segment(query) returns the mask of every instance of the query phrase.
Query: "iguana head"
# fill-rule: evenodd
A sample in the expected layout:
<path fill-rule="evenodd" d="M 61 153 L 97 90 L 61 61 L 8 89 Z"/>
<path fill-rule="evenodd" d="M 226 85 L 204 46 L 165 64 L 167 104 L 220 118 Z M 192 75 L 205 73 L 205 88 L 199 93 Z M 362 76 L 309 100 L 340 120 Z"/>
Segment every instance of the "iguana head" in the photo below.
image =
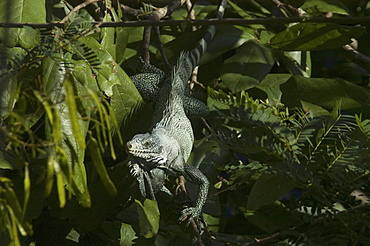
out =
<path fill-rule="evenodd" d="M 164 164 L 167 160 L 167 156 L 164 152 L 163 145 L 159 137 L 154 134 L 150 133 L 146 133 L 144 134 L 139 134 L 135 135 L 131 141 L 127 142 L 127 152 L 133 156 L 141 158 L 150 163 Z"/>

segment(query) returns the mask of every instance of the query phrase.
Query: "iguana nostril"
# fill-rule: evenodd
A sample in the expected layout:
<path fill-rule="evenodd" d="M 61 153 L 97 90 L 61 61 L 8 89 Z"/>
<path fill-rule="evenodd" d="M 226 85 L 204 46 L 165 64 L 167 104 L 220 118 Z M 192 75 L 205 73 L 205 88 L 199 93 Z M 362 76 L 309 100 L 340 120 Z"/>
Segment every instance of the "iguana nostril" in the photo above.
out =
<path fill-rule="evenodd" d="M 132 144 L 129 142 L 128 141 L 127 145 L 126 145 L 128 149 L 131 149 L 132 148 Z"/>

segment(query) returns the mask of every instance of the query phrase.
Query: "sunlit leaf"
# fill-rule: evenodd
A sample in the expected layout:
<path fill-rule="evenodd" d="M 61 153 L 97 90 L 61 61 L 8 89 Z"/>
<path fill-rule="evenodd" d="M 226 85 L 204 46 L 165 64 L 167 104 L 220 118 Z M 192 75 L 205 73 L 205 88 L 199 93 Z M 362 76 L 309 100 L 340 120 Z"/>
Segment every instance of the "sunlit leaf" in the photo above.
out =
<path fill-rule="evenodd" d="M 27 206 L 29 201 L 31 190 L 31 183 L 29 171 L 29 167 L 26 163 L 25 167 L 24 178 L 24 198 L 22 212 L 22 217 L 21 221 L 24 221 L 26 211 L 28 206 Z"/>
<path fill-rule="evenodd" d="M 333 24 L 302 23 L 298 23 L 291 26 L 271 38 L 270 43 L 271 47 L 282 50 L 294 50 L 309 51 L 329 49 L 339 48 L 346 44 L 350 43 L 352 38 L 358 38 L 364 33 L 364 29 L 362 27 L 348 26 L 344 26 Z"/>
<path fill-rule="evenodd" d="M 45 193 L 47 197 L 51 192 L 53 187 L 54 179 L 54 168 L 55 162 L 54 158 L 50 155 L 47 161 L 47 170 L 45 182 Z"/>
<path fill-rule="evenodd" d="M 75 99 L 75 95 L 73 86 L 71 80 L 67 78 L 64 82 L 64 86 L 66 95 L 66 102 L 68 107 L 68 111 L 73 132 L 74 137 L 81 150 L 83 150 L 86 148 L 85 139 L 84 133 L 81 132 L 81 128 L 79 125 L 78 113 Z"/>
<path fill-rule="evenodd" d="M 58 163 L 55 162 L 54 168 L 56 177 L 57 178 L 56 181 L 57 189 L 58 193 L 59 203 L 60 208 L 62 208 L 65 206 L 66 202 L 65 184 L 64 181 L 63 177 L 63 173 L 62 173 L 58 164 Z"/>
<path fill-rule="evenodd" d="M 120 233 L 120 245 L 123 246 L 130 246 L 134 244 L 133 240 L 136 238 L 137 238 L 136 233 L 130 224 L 123 223 L 121 224 Z"/>
<path fill-rule="evenodd" d="M 301 7 L 302 9 L 308 12 L 313 12 L 319 11 L 325 13 L 331 12 L 332 13 L 344 15 L 349 15 L 349 9 L 341 2 L 343 1 L 335 0 L 307 0 Z"/>
<path fill-rule="evenodd" d="M 144 204 L 140 204 L 142 203 L 136 199 L 135 201 L 137 205 L 137 209 L 139 214 L 140 236 L 141 235 L 147 238 L 151 238 L 152 237 L 158 233 L 159 225 L 159 211 L 158 206 L 156 201 L 145 199 Z"/>
<path fill-rule="evenodd" d="M 4 22 L 23 23 L 27 22 L 36 23 L 46 23 L 46 15 L 45 0 L 20 0 L 18 1 L 0 1 L 0 22 Z M 38 43 L 38 31 L 30 27 L 26 27 L 22 28 L 0 28 L 0 38 L 1 42 L 5 43 L 9 47 L 13 47 L 19 45 L 27 49 L 30 49 Z"/>

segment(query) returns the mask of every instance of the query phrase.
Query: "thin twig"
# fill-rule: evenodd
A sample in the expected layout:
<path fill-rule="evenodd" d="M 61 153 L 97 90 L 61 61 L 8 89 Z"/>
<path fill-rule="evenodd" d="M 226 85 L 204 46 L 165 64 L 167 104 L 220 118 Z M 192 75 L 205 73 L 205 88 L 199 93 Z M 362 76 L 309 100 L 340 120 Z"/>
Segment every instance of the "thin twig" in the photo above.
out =
<path fill-rule="evenodd" d="M 79 10 L 86 7 L 88 5 L 102 0 L 85 0 L 85 2 L 79 4 L 72 9 L 61 21 L 58 22 L 60 23 L 64 23 L 75 13 Z"/>
<path fill-rule="evenodd" d="M 142 21 L 160 21 L 163 17 L 168 16 L 176 9 L 180 7 L 184 2 L 186 0 L 175 0 L 166 6 L 159 8 L 151 7 L 155 10 L 144 14 L 141 10 L 137 10 L 125 5 L 121 4 L 123 11 L 127 14 L 133 16 Z M 152 26 L 145 26 L 143 37 L 143 42 L 142 55 L 144 62 L 150 63 L 149 45 L 150 45 Z M 158 37 L 159 48 L 163 58 L 167 66 L 169 66 L 168 60 L 164 54 L 163 47 L 159 38 Z M 154 29 L 159 37 L 159 28 L 158 26 Z"/>
<path fill-rule="evenodd" d="M 162 57 L 165 64 L 166 69 L 168 72 L 171 71 L 172 68 L 169 62 L 165 53 L 163 44 L 160 38 L 160 31 L 158 26 L 154 27 L 154 28 L 158 44 L 158 48 L 160 52 Z"/>

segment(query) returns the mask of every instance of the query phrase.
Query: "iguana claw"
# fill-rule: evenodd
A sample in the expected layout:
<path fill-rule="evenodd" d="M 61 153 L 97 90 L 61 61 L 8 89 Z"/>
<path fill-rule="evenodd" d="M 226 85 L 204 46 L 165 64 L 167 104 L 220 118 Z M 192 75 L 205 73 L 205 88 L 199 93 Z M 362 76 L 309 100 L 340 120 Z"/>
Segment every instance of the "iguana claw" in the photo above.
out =
<path fill-rule="evenodd" d="M 187 222 L 186 226 L 190 226 L 189 225 L 192 220 L 197 220 L 200 214 L 200 210 L 194 207 L 189 207 L 184 209 L 183 209 L 181 213 L 181 217 L 180 215 L 179 220 L 181 222 L 187 220 Z"/>

